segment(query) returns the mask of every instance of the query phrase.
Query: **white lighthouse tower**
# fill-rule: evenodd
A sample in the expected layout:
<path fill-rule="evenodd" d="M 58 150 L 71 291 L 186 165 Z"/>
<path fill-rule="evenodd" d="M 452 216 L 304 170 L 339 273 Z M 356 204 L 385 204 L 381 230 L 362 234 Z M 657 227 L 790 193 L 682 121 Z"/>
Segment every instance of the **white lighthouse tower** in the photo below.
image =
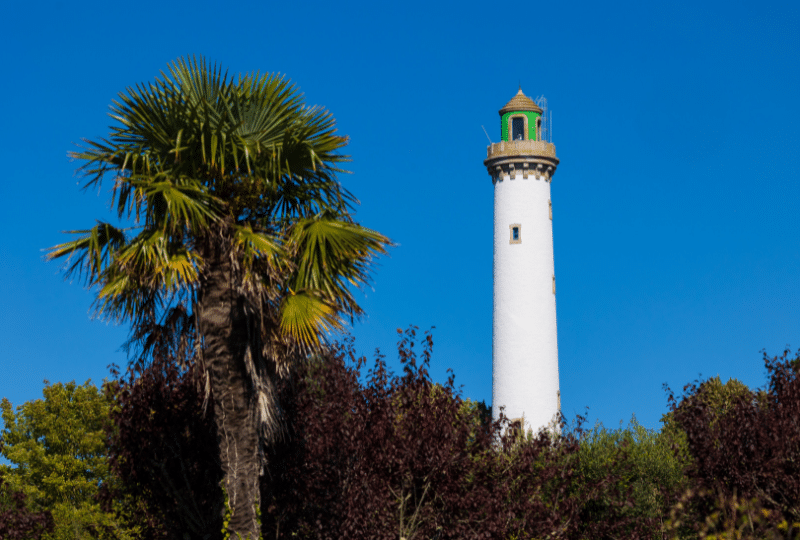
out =
<path fill-rule="evenodd" d="M 558 164 L 554 145 L 544 140 L 542 134 L 542 109 L 520 90 L 499 112 L 501 119 L 501 142 L 489 145 L 485 162 L 494 186 L 494 270 L 493 335 L 493 388 L 492 407 L 494 419 L 498 418 L 502 406 L 506 416 L 521 428 L 536 431 L 551 424 L 560 408 L 552 222 L 551 181 Z"/>

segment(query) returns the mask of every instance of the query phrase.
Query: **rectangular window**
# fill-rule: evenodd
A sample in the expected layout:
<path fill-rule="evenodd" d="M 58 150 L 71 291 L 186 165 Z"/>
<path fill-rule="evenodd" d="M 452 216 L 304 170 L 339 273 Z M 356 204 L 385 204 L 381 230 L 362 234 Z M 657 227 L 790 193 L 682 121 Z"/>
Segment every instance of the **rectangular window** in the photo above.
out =
<path fill-rule="evenodd" d="M 509 226 L 510 230 L 510 244 L 521 244 L 521 224 L 513 224 Z"/>
<path fill-rule="evenodd" d="M 512 120 L 512 140 L 525 140 L 524 131 L 524 118 L 520 117 L 513 117 Z"/>

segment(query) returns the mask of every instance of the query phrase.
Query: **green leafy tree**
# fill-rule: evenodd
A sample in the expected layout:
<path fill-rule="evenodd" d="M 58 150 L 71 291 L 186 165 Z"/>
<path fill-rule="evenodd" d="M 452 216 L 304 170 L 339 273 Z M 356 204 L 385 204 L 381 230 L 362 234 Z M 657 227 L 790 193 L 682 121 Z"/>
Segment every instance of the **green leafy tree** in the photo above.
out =
<path fill-rule="evenodd" d="M 255 73 L 233 77 L 200 59 L 180 59 L 152 83 L 131 87 L 111 105 L 111 138 L 88 142 L 71 156 L 81 161 L 87 189 L 110 177 L 114 183 L 111 201 L 120 219 L 134 220 L 131 228 L 121 228 L 102 221 L 89 230 L 70 231 L 81 236 L 51 249 L 49 258 L 68 257 L 67 274 L 83 276 L 90 287 L 97 287 L 97 315 L 133 325 L 128 345 L 142 359 L 156 351 L 185 363 L 197 358 L 204 366 L 206 398 L 213 398 L 224 487 L 231 504 L 230 530 L 244 537 L 258 537 L 258 482 L 266 464 L 264 450 L 281 432 L 281 414 L 274 382 L 296 362 L 321 347 L 323 333 L 362 313 L 349 287 L 366 283 L 375 256 L 384 253 L 389 239 L 356 223 L 351 213 L 356 200 L 337 180 L 347 139 L 336 134 L 334 117 L 325 109 L 305 106 L 300 92 L 283 77 Z"/>
<path fill-rule="evenodd" d="M 79 387 L 74 382 L 50 384 L 46 381 L 42 399 L 27 402 L 14 410 L 8 399 L 4 398 L 0 404 L 4 426 L 2 433 L 2 455 L 17 467 L 0 466 L 0 470 L 11 488 L 24 494 L 32 507 L 48 509 L 52 514 L 56 528 L 44 537 L 56 540 L 82 538 L 105 538 L 130 539 L 135 532 L 114 511 L 104 512 L 95 498 L 102 483 L 114 481 L 106 455 L 104 424 L 109 416 L 109 402 L 90 381 Z"/>

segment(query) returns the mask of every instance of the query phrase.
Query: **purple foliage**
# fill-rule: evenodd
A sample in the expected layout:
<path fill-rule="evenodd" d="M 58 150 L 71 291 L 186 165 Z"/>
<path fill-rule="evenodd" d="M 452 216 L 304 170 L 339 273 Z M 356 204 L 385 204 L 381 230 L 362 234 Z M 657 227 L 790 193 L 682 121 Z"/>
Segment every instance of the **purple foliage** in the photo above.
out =
<path fill-rule="evenodd" d="M 38 512 L 28 509 L 25 502 L 27 495 L 12 490 L 0 474 L 0 539 L 7 540 L 39 540 L 44 533 L 53 531 L 54 523 L 51 513 L 46 510 Z"/>
<path fill-rule="evenodd" d="M 489 422 L 476 408 L 469 411 L 455 389 L 452 376 L 443 386 L 432 383 L 428 373 L 433 338 L 426 332 L 422 341 L 421 362 L 415 353 L 416 333 L 413 327 L 401 334 L 398 351 L 404 372 L 393 376 L 379 354 L 364 383 L 360 382 L 364 358 L 357 359 L 349 341 L 299 371 L 292 385 L 285 385 L 283 400 L 292 430 L 288 441 L 276 448 L 272 458 L 277 465 L 269 484 L 275 490 L 265 498 L 265 538 L 290 538 L 293 531 L 302 537 L 341 539 L 395 539 L 399 537 L 425 539 L 531 538 L 551 535 L 562 538 L 600 538 L 623 534 L 636 539 L 652 524 L 626 517 L 621 508 L 629 501 L 622 495 L 620 505 L 608 507 L 600 520 L 588 518 L 587 506 L 605 490 L 613 489 L 617 479 L 609 475 L 589 485 L 579 474 L 577 465 L 580 429 L 555 436 L 545 432 L 526 440 L 503 434 L 507 421 Z"/>
<path fill-rule="evenodd" d="M 706 395 L 711 391 L 707 382 L 686 385 L 681 402 L 670 396 L 674 419 L 686 435 L 692 463 L 687 472 L 699 487 L 723 497 L 755 498 L 777 521 L 800 522 L 800 353 L 792 359 L 787 348 L 783 355 L 770 358 L 764 352 L 764 360 L 770 383 L 765 391 L 742 391 L 730 396 L 727 406 L 723 408 L 713 406 Z M 712 503 L 706 500 L 701 511 L 707 511 Z"/>
<path fill-rule="evenodd" d="M 205 414 L 203 410 L 204 395 L 199 383 L 202 376 L 196 364 L 183 371 L 174 363 L 156 354 L 150 364 L 128 369 L 128 380 L 115 381 L 106 386 L 106 391 L 114 395 L 115 405 L 111 412 L 112 423 L 108 431 L 108 448 L 111 467 L 121 481 L 122 487 L 117 494 L 106 489 L 104 495 L 107 505 L 113 497 L 124 494 L 144 503 L 137 511 L 139 523 L 146 523 L 146 540 L 173 539 L 183 540 L 186 533 L 191 538 L 221 538 L 221 510 L 223 502 L 219 485 L 222 477 L 213 414 L 213 400 L 209 399 Z"/>

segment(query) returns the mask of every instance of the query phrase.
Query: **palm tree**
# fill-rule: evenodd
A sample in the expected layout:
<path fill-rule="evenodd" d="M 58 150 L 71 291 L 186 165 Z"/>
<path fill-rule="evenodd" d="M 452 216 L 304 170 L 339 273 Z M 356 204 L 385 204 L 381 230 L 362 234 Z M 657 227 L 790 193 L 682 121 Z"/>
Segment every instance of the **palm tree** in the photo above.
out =
<path fill-rule="evenodd" d="M 132 323 L 128 346 L 140 361 L 153 354 L 170 354 L 183 363 L 199 361 L 205 374 L 206 400 L 213 399 L 224 485 L 232 514 L 228 529 L 246 538 L 259 537 L 255 508 L 259 497 L 259 478 L 266 464 L 263 449 L 281 433 L 281 417 L 275 389 L 275 379 L 325 344 L 325 334 L 362 313 L 350 289 L 367 283 L 375 259 L 391 244 L 385 236 L 354 223 L 352 209 L 357 200 L 337 182 L 347 138 L 336 135 L 334 118 L 324 109 L 305 106 L 300 92 L 283 77 L 254 73 L 233 78 L 201 58 L 176 60 L 155 82 L 130 88 L 112 103 L 110 116 L 116 121 L 109 138 L 88 142 L 71 156 L 83 162 L 78 170 L 86 179 L 85 188 L 96 186 L 110 175 L 114 181 L 111 202 L 119 218 L 133 223 L 125 229 L 99 220 L 92 229 L 69 231 L 79 237 L 49 249 L 48 259 L 67 257 L 66 275 L 77 275 L 97 291 L 95 313 L 111 321 Z"/>

